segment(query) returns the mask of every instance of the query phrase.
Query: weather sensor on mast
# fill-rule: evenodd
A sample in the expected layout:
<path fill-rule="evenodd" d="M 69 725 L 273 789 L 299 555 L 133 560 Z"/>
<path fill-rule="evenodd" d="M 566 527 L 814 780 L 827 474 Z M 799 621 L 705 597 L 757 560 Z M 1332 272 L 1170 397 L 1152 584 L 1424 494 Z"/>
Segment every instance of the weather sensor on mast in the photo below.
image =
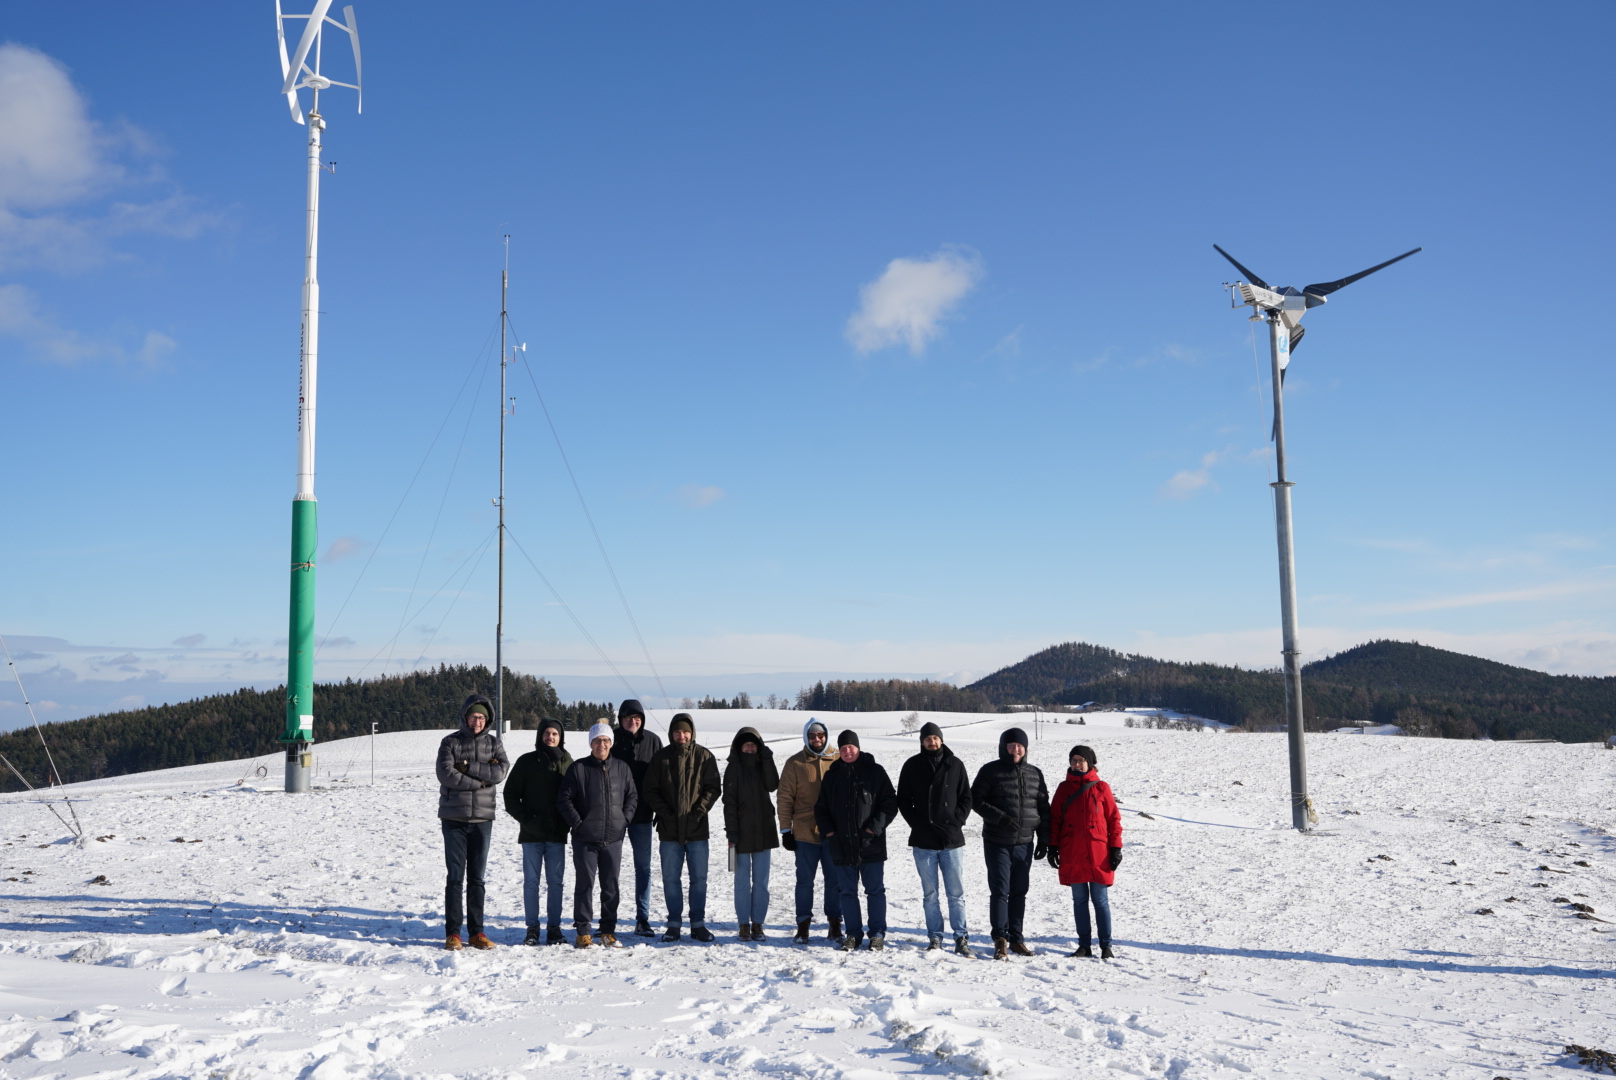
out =
<path fill-rule="evenodd" d="M 285 14 L 276 0 L 277 34 L 284 93 L 294 122 L 308 126 L 305 272 L 302 291 L 302 322 L 298 414 L 298 457 L 296 490 L 293 503 L 286 726 L 280 741 L 286 746 L 286 792 L 308 792 L 313 774 L 313 678 L 317 505 L 314 492 L 319 293 L 317 274 L 319 191 L 324 120 L 320 112 L 320 92 L 337 86 L 355 89 L 362 108 L 360 45 L 353 7 L 343 8 L 347 23 L 338 22 L 328 14 L 334 0 L 316 0 L 313 11 L 306 15 Z M 347 34 L 354 59 L 354 82 L 340 82 L 322 74 L 323 34 L 328 25 Z M 305 20 L 294 53 L 288 57 L 285 29 L 288 20 Z M 306 122 L 299 96 L 303 89 L 312 93 Z"/>
<path fill-rule="evenodd" d="M 1417 248 L 1368 269 L 1336 281 L 1309 285 L 1300 290 L 1290 286 L 1274 289 L 1214 243 L 1214 248 L 1249 280 L 1234 284 L 1244 303 L 1254 308 L 1253 319 L 1262 318 L 1269 326 L 1274 412 L 1272 432 L 1276 453 L 1275 507 L 1281 589 L 1283 664 L 1294 828 L 1305 833 L 1316 818 L 1308 793 L 1304 733 L 1290 488 L 1294 485 L 1287 480 L 1282 395 L 1285 372 L 1304 331 L 1299 322 L 1308 310 L 1326 303 L 1328 295 L 1422 250 Z"/>

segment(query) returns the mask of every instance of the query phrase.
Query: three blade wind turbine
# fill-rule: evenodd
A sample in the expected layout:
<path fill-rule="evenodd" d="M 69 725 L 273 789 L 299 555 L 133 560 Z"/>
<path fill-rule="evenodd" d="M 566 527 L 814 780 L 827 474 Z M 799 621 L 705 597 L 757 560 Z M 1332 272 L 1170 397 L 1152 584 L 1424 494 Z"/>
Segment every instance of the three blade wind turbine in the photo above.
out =
<path fill-rule="evenodd" d="M 1235 283 L 1244 303 L 1254 308 L 1253 319 L 1263 318 L 1269 329 L 1274 411 L 1272 434 L 1276 452 L 1275 506 L 1281 593 L 1284 679 L 1294 828 L 1305 833 L 1317 819 L 1308 796 L 1303 717 L 1290 488 L 1294 485 L 1287 480 L 1283 415 L 1283 383 L 1292 353 L 1304 334 L 1299 322 L 1308 310 L 1324 304 L 1332 293 L 1420 251 L 1419 247 L 1358 273 L 1334 281 L 1309 285 L 1300 290 L 1290 286 L 1274 289 L 1214 243 L 1214 248 L 1249 280 Z"/>
<path fill-rule="evenodd" d="M 338 22 L 328 14 L 334 0 L 315 0 L 314 10 L 306 15 L 285 15 L 276 0 L 277 35 L 283 83 L 280 92 L 285 94 L 293 120 L 308 127 L 305 273 L 303 282 L 298 419 L 298 457 L 296 491 L 293 502 L 286 725 L 281 740 L 286 747 L 286 792 L 309 791 L 313 774 L 313 676 L 317 505 L 314 492 L 316 398 L 318 362 L 319 287 L 317 278 L 319 186 L 324 120 L 319 110 L 320 92 L 338 85 L 360 91 L 360 47 L 353 7 L 344 8 L 346 23 Z M 329 25 L 347 34 L 354 58 L 354 83 L 340 82 L 322 74 L 323 34 Z M 285 22 L 300 19 L 306 22 L 292 56 L 287 55 Z M 312 92 L 306 122 L 299 98 L 303 89 Z"/>

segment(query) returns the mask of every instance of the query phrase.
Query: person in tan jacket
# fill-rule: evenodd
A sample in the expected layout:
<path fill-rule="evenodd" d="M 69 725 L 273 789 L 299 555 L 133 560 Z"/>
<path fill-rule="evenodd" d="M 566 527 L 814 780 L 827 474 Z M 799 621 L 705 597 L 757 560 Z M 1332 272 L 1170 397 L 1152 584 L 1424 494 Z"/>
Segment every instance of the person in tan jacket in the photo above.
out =
<path fill-rule="evenodd" d="M 842 941 L 842 917 L 841 902 L 829 850 L 822 842 L 815 819 L 814 809 L 825 774 L 837 759 L 837 751 L 828 743 L 828 730 L 822 722 L 810 717 L 803 730 L 804 749 L 787 759 L 781 770 L 777 798 L 777 813 L 784 848 L 795 853 L 796 877 L 795 906 L 798 929 L 792 941 L 801 944 L 808 943 L 812 916 L 815 875 L 824 878 L 824 911 L 828 921 L 827 939 L 838 944 Z"/>

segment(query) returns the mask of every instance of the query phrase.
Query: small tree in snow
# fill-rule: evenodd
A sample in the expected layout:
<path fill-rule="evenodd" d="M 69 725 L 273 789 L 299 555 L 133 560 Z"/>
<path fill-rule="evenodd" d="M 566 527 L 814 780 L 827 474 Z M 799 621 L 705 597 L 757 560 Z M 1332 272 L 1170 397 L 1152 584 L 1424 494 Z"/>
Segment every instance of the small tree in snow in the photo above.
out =
<path fill-rule="evenodd" d="M 917 730 L 921 725 L 921 720 L 919 712 L 911 712 L 903 717 L 901 721 L 902 729 L 906 732 L 912 732 Z"/>

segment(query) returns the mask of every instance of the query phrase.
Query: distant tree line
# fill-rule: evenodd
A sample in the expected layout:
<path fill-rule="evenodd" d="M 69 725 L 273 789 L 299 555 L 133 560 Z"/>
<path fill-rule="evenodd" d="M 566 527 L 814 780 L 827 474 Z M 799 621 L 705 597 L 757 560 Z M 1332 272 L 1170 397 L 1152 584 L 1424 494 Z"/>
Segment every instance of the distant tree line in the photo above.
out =
<path fill-rule="evenodd" d="M 815 682 L 815 686 L 798 691 L 796 707 L 801 710 L 867 712 L 909 710 L 952 712 L 996 712 L 998 707 L 980 690 L 963 689 L 947 683 L 930 680 L 910 681 L 893 679 L 889 680 Z"/>
<path fill-rule="evenodd" d="M 285 689 L 246 689 L 175 704 L 156 706 L 43 725 L 44 734 L 63 780 L 68 783 L 149 770 L 264 756 L 284 750 L 278 740 L 285 722 Z M 381 733 L 456 727 L 463 698 L 476 691 L 493 697 L 493 672 L 485 666 L 441 665 L 436 669 L 363 681 L 316 684 L 316 737 L 323 742 L 369 733 L 373 721 Z M 506 670 L 504 712 L 513 729 L 535 729 L 540 719 L 552 716 L 570 730 L 585 730 L 600 717 L 616 717 L 614 702 L 562 704 L 548 680 Z M 39 738 L 31 727 L 0 735 L 0 750 L 36 787 L 47 783 L 48 768 Z M 0 791 L 21 789 L 22 785 L 6 770 Z"/>
<path fill-rule="evenodd" d="M 1413 735 L 1453 738 L 1545 738 L 1568 742 L 1597 741 L 1616 731 L 1616 678 L 1551 675 L 1413 643 L 1377 640 L 1305 666 L 1303 673 L 1304 719 L 1309 730 L 1324 730 L 1356 723 L 1397 724 Z M 1164 661 L 1074 641 L 1053 647 L 990 675 L 964 689 L 985 694 L 994 704 L 1074 704 L 1089 700 L 1114 701 L 1126 706 L 1168 708 L 1252 729 L 1270 729 L 1284 724 L 1284 687 L 1280 671 Z"/>

